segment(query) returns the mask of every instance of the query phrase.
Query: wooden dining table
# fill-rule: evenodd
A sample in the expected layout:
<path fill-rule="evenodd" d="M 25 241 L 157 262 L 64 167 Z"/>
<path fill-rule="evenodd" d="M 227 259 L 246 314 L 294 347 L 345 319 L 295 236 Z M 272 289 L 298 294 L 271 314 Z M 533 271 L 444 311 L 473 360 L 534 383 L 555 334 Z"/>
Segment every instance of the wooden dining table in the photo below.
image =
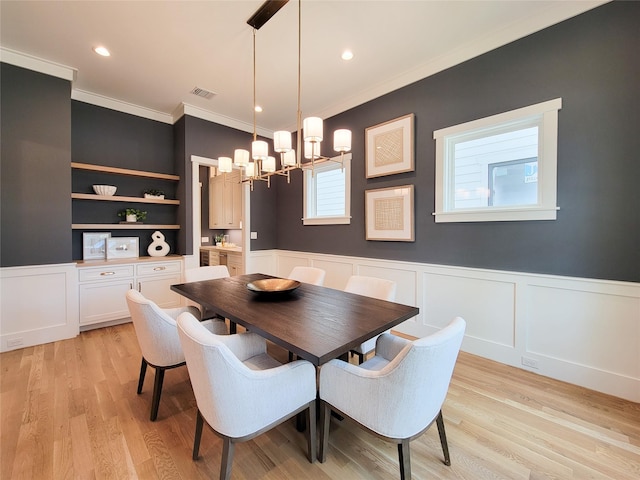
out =
<path fill-rule="evenodd" d="M 419 308 L 345 292 L 340 290 L 303 283 L 293 290 L 285 293 L 257 293 L 249 289 L 247 285 L 258 280 L 276 278 L 265 274 L 248 274 L 218 279 L 171 285 L 172 290 L 263 337 L 317 366 L 336 358 L 345 358 L 349 351 L 369 339 L 417 315 Z"/>

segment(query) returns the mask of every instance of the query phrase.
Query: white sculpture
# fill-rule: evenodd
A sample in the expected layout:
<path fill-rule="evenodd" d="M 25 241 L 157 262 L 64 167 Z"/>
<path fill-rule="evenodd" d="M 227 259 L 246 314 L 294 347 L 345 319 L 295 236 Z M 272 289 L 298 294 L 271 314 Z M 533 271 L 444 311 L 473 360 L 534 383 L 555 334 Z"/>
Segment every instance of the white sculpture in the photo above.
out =
<path fill-rule="evenodd" d="M 150 256 L 165 256 L 169 253 L 170 247 L 165 241 L 165 236 L 159 231 L 155 231 L 152 235 L 153 242 L 148 246 L 148 252 Z"/>

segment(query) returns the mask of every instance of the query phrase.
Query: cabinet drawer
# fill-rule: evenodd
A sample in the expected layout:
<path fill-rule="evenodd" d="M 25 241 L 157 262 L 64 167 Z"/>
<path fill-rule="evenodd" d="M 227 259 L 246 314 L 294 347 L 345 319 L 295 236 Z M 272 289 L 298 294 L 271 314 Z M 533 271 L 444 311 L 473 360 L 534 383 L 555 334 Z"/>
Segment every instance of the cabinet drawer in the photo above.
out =
<path fill-rule="evenodd" d="M 97 268 L 83 268 L 79 269 L 79 282 L 96 281 L 106 281 L 131 277 L 134 275 L 134 269 L 133 265 L 115 265 L 113 266 L 105 266 Z"/>
<path fill-rule="evenodd" d="M 144 264 L 136 264 L 136 274 L 139 276 L 157 275 L 162 274 L 177 273 L 181 273 L 181 262 L 177 261 L 173 262 L 152 263 Z"/>

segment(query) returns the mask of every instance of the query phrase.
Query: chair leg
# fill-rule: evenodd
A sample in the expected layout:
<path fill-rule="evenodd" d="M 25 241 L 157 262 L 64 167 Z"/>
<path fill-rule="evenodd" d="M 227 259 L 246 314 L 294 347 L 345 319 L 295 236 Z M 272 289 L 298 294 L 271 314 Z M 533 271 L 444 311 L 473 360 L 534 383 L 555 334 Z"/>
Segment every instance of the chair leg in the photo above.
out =
<path fill-rule="evenodd" d="M 165 369 L 161 367 L 155 367 L 155 378 L 153 394 L 152 401 L 152 406 L 150 418 L 151 421 L 155 421 L 157 417 L 158 410 L 163 382 Z"/>
<path fill-rule="evenodd" d="M 138 385 L 137 392 L 137 394 L 141 394 L 144 382 L 146 372 L 148 364 L 146 360 L 142 356 L 141 366 Z"/>
<path fill-rule="evenodd" d="M 329 435 L 330 424 L 331 414 L 331 409 L 328 403 L 322 400 L 320 404 L 320 444 L 319 449 L 318 460 L 322 463 L 324 463 L 326 459 L 326 452 L 328 451 Z"/>
<path fill-rule="evenodd" d="M 359 365 L 363 363 L 364 361 L 364 357 L 365 357 L 363 353 L 356 352 L 356 354 L 358 357 L 358 363 Z"/>
<path fill-rule="evenodd" d="M 293 361 L 294 359 L 294 354 L 292 352 L 288 352 L 288 359 L 289 363 Z"/>
<path fill-rule="evenodd" d="M 442 447 L 445 460 L 444 459 L 444 464 L 448 466 L 452 465 L 451 464 L 450 457 L 446 435 L 444 423 L 442 413 L 442 411 L 440 411 L 436 419 L 436 422 Z"/>
<path fill-rule="evenodd" d="M 398 450 L 401 480 L 411 480 L 410 450 L 410 443 L 409 439 L 403 439 L 398 445 Z"/>
<path fill-rule="evenodd" d="M 316 416 L 316 401 L 315 399 L 310 402 L 307 410 L 306 421 L 307 432 L 308 454 L 308 458 L 310 463 L 314 463 L 316 459 L 317 455 L 316 434 L 316 425 L 317 421 Z"/>
<path fill-rule="evenodd" d="M 192 458 L 194 461 L 198 459 L 199 455 L 199 450 L 201 439 L 204 421 L 201 413 L 198 408 L 196 418 L 196 426 L 195 430 L 193 450 L 192 454 Z"/>
<path fill-rule="evenodd" d="M 234 450 L 235 445 L 230 438 L 224 436 L 223 441 L 223 450 L 221 463 L 220 478 L 222 480 L 229 480 L 231 476 L 231 472 L 233 460 Z"/>

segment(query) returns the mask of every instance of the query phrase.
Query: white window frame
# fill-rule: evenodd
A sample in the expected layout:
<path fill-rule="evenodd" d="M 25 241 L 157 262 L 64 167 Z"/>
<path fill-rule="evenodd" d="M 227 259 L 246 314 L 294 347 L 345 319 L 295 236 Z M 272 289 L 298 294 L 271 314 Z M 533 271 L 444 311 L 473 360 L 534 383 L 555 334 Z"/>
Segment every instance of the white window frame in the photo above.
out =
<path fill-rule="evenodd" d="M 434 214 L 436 223 L 460 222 L 507 221 L 545 220 L 555 220 L 557 215 L 557 170 L 558 112 L 562 106 L 562 98 L 552 100 L 469 122 L 434 131 L 433 137 L 436 142 L 436 161 L 435 210 Z M 492 206 L 461 209 L 454 208 L 453 150 L 450 146 L 454 140 L 466 135 L 479 137 L 483 132 L 488 136 L 494 134 L 496 130 L 507 126 L 537 120 L 539 124 L 538 159 L 538 203 L 533 205 L 506 207 L 502 206 L 496 207 Z"/>
<path fill-rule="evenodd" d="M 321 163 L 315 165 L 313 170 L 309 167 L 304 167 L 303 176 L 303 216 L 303 225 L 320 225 L 343 224 L 350 224 L 351 219 L 350 210 L 351 184 L 351 160 L 352 156 L 350 153 L 344 155 L 342 167 L 340 162 L 341 156 L 337 156 Z M 317 173 L 328 170 L 344 168 L 345 176 L 345 216 L 317 216 L 314 212 L 309 210 L 315 205 L 314 197 L 316 193 L 314 180 Z"/>

